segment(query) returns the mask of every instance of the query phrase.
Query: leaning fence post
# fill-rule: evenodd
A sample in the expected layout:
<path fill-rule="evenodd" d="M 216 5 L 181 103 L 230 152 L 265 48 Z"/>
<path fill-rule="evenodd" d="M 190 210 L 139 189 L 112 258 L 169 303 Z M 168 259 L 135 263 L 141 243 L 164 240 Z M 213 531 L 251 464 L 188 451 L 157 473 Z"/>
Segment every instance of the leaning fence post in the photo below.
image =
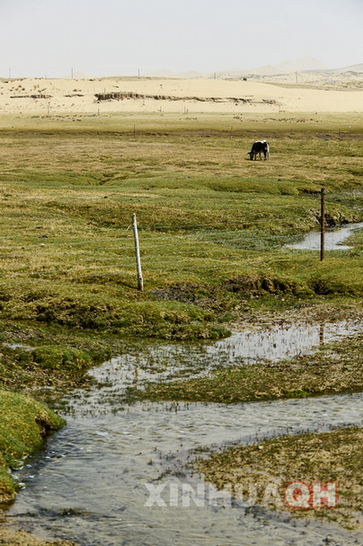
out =
<path fill-rule="evenodd" d="M 321 187 L 321 261 L 324 261 L 324 256 L 325 236 L 325 189 Z"/>
<path fill-rule="evenodd" d="M 132 217 L 133 230 L 134 236 L 135 247 L 136 263 L 137 270 L 138 284 L 138 290 L 143 291 L 143 282 L 141 266 L 140 254 L 139 245 L 138 232 L 137 227 L 136 214 L 134 213 Z"/>

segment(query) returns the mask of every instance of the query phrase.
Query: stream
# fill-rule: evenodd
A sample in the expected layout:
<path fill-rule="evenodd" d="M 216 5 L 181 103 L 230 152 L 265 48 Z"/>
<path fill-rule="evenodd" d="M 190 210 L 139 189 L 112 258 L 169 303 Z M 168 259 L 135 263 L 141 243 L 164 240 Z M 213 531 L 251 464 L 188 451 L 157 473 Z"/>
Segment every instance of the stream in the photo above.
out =
<path fill-rule="evenodd" d="M 332 228 L 325 228 L 325 250 L 329 251 L 332 250 L 349 250 L 353 247 L 341 244 L 352 235 L 355 229 L 359 228 L 363 228 L 363 222 L 360 223 L 350 224 L 340 227 Z M 320 250 L 320 238 L 321 236 L 320 231 L 315 231 L 307 234 L 302 241 L 298 242 L 298 243 L 286 245 L 289 248 L 300 250 Z"/>
<path fill-rule="evenodd" d="M 322 343 L 363 330 L 363 325 L 355 320 L 314 325 L 301 323 L 290 326 L 259 327 L 235 333 L 228 339 L 206 344 L 174 344 L 156 343 L 136 346 L 132 350 L 88 372 L 102 382 L 102 387 L 75 393 L 68 398 L 69 412 L 66 416 L 68 425 L 47 439 L 43 448 L 14 474 L 23 487 L 9 513 L 24 526 L 39 536 L 46 538 L 56 537 L 72 540 L 81 545 L 132 545 L 141 546 L 194 545 L 213 546 L 232 545 L 285 546 L 290 545 L 323 546 L 329 536 L 330 544 L 363 544 L 363 534 L 356 532 L 349 533 L 325 521 L 316 523 L 291 519 L 288 515 L 259 509 L 250 511 L 239 505 L 224 506 L 223 499 L 213 501 L 213 492 L 207 483 L 204 497 L 186 503 L 181 491 L 187 484 L 196 492 L 204 478 L 183 469 L 192 449 L 210 445 L 222 446 L 234 441 L 247 442 L 272 435 L 309 429 L 329 430 L 328 426 L 363 422 L 363 394 L 327 396 L 318 398 L 225 405 L 214 404 L 152 403 L 145 402 L 123 407 L 121 396 L 127 384 L 142 384 L 144 380 L 168 380 L 174 377 L 190 377 L 209 372 L 216 366 L 245 365 L 263 359 L 276 360 L 314 351 Z M 151 502 L 150 491 L 159 490 L 157 502 Z"/>

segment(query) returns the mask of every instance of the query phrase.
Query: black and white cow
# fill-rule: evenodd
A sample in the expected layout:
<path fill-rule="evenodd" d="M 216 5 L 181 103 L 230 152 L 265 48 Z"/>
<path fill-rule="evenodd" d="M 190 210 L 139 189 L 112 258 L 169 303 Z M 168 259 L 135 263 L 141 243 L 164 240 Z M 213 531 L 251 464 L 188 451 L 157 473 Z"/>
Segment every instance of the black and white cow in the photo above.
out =
<path fill-rule="evenodd" d="M 257 155 L 258 153 L 261 161 L 262 159 L 262 155 L 261 157 L 262 152 L 264 154 L 264 158 L 265 160 L 269 158 L 269 146 L 268 141 L 265 140 L 261 141 L 257 141 L 253 143 L 251 151 L 247 153 L 250 155 L 250 159 L 253 160 L 253 159 L 257 160 Z"/>

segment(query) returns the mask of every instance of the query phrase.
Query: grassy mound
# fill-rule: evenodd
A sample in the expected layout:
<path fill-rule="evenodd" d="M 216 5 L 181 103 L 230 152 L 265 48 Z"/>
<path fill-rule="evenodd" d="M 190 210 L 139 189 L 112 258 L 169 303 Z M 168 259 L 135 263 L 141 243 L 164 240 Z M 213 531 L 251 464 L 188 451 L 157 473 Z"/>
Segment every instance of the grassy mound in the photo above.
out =
<path fill-rule="evenodd" d="M 17 483 L 9 473 L 9 468 L 17 468 L 22 460 L 31 454 L 41 445 L 43 438 L 48 432 L 56 430 L 64 426 L 65 421 L 41 403 L 21 394 L 0 390 L 0 501 L 4 502 L 13 499 L 18 488 Z"/>

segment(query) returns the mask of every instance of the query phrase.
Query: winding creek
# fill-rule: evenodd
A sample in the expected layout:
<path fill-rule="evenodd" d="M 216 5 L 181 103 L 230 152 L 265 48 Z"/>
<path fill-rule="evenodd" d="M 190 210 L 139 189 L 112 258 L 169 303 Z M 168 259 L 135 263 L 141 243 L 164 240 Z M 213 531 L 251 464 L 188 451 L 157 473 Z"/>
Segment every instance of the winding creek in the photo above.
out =
<path fill-rule="evenodd" d="M 258 437 L 307 429 L 325 430 L 334 425 L 363 422 L 363 394 L 343 395 L 297 400 L 286 400 L 229 405 L 140 403 L 123 408 L 121 397 L 126 385 L 151 380 L 189 377 L 207 373 L 217 366 L 246 365 L 264 359 L 275 361 L 314 351 L 319 345 L 363 329 L 363 324 L 356 321 L 316 324 L 299 323 L 288 326 L 259 327 L 235 333 L 228 339 L 208 344 L 168 344 L 158 343 L 136 346 L 127 353 L 90 371 L 103 385 L 88 392 L 75 392 L 68 400 L 71 411 L 66 416 L 69 425 L 47 440 L 43 449 L 20 470 L 14 473 L 24 486 L 10 510 L 14 518 L 40 536 L 65 538 L 86 546 L 97 545 L 197 545 L 210 546 L 225 545 L 324 546 L 329 535 L 330 544 L 363 544 L 363 535 L 357 532 L 350 533 L 325 522 L 308 523 L 266 511 L 246 511 L 244 507 L 235 505 L 224 507 L 222 502 L 211 503 L 207 495 L 197 507 L 192 500 L 189 506 L 184 504 L 181 493 L 183 484 L 189 484 L 195 491 L 204 478 L 189 472 L 183 474 L 171 473 L 187 461 L 190 449 L 215 444 L 219 446 L 233 441 L 248 442 Z M 148 485 L 161 486 L 159 504 L 145 505 L 150 499 Z"/>
<path fill-rule="evenodd" d="M 363 329 L 362 324 L 353 321 L 322 326 L 300 325 L 253 330 L 234 334 L 230 339 L 206 345 L 173 345 L 155 344 L 111 360 L 89 372 L 103 382 L 104 387 L 74 394 L 69 400 L 72 410 L 67 416 L 68 426 L 48 439 L 44 448 L 16 474 L 24 486 L 10 512 L 20 521 L 41 536 L 56 536 L 71 539 L 82 545 L 220 545 L 262 545 L 269 544 L 280 545 L 301 544 L 318 546 L 329 534 L 340 544 L 353 544 L 356 539 L 363 540 L 357 533 L 349 534 L 325 523 L 321 526 L 290 520 L 286 515 L 279 517 L 270 512 L 247 513 L 241 506 L 224 507 L 221 501 L 211 505 L 207 495 L 203 506 L 183 506 L 182 484 L 189 484 L 195 489 L 204 479 L 188 473 L 179 477 L 168 473 L 187 460 L 190 449 L 213 444 L 221 445 L 233 441 L 249 442 L 257 436 L 308 429 L 326 429 L 331 425 L 350 423 L 362 424 L 363 418 L 363 394 L 230 405 L 140 403 L 123 409 L 118 398 L 126 385 L 149 378 L 168 377 L 163 370 L 157 371 L 146 363 L 171 362 L 175 375 L 191 375 L 189 363 L 199 363 L 194 372 L 200 373 L 204 365 L 212 366 L 222 360 L 227 365 L 239 363 L 243 365 L 270 354 L 275 359 L 286 355 L 286 346 L 290 355 L 306 353 L 319 344 L 322 333 L 332 339 Z M 165 506 L 145 506 L 149 498 L 147 484 L 165 485 L 161 495 Z M 175 496 L 170 504 L 171 490 Z M 256 345 L 256 334 L 260 340 Z"/>

